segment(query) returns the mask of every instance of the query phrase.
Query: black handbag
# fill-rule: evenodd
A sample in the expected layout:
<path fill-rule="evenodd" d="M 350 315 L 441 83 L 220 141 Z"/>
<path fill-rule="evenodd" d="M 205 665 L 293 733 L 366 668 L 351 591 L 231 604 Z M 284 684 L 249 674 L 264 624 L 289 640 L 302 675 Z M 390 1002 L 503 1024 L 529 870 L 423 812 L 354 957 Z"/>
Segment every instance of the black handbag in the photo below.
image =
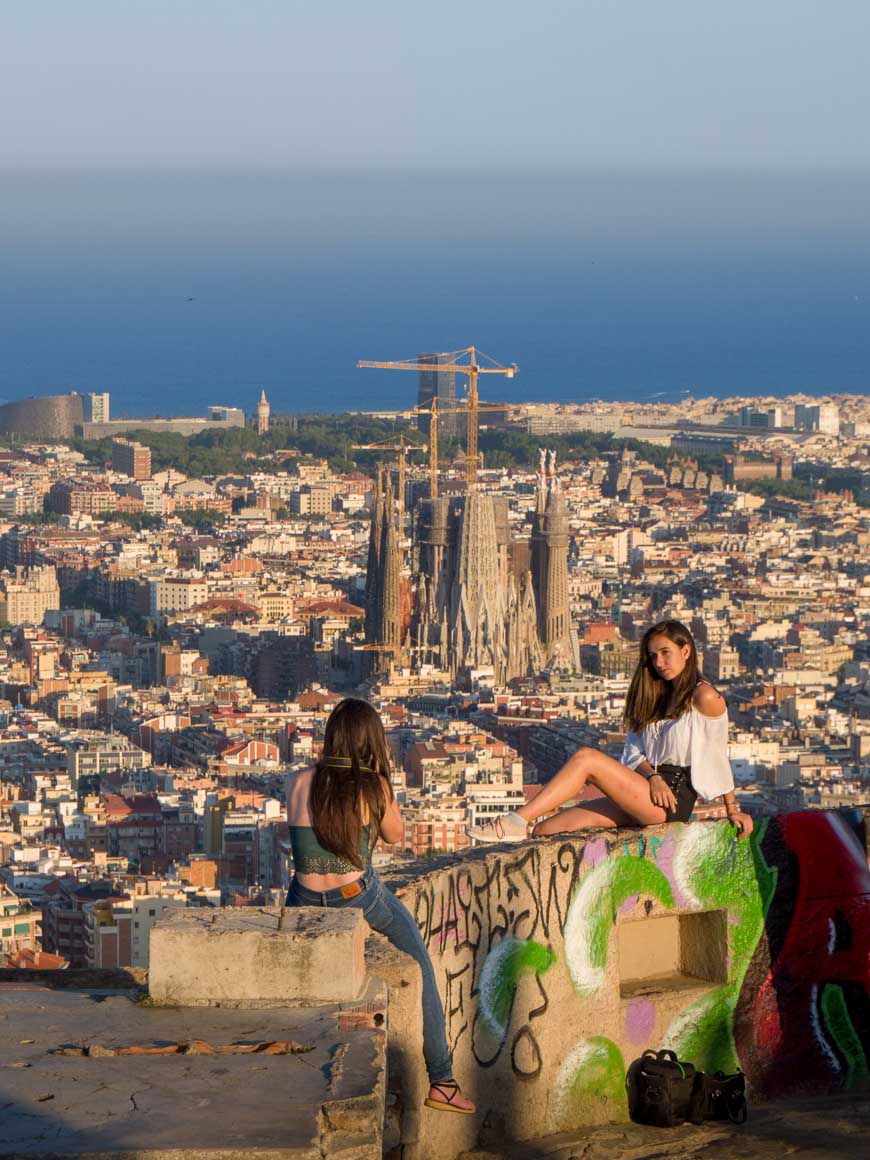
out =
<path fill-rule="evenodd" d="M 729 1120 L 736 1124 L 744 1124 L 748 1116 L 748 1108 L 745 1096 L 745 1077 L 742 1071 L 727 1075 L 720 1071 L 712 1075 L 702 1072 L 698 1073 L 698 1090 L 695 1096 L 697 1111 L 703 1119 L 720 1120 Z"/>
<path fill-rule="evenodd" d="M 654 1051 L 649 1049 L 629 1066 L 626 1082 L 630 1118 L 635 1122 L 662 1127 L 676 1126 L 688 1119 L 698 1121 L 699 1102 L 696 1097 L 700 1072 L 690 1063 L 679 1060 L 675 1052 L 668 1050 Z"/>

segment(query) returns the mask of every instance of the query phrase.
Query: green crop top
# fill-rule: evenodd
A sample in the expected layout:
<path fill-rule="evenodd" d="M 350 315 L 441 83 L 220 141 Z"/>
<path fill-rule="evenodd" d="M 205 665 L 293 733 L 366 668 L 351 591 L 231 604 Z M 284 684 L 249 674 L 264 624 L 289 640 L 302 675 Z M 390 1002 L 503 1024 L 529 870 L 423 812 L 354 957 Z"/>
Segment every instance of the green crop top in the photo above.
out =
<path fill-rule="evenodd" d="M 304 874 L 348 874 L 359 871 L 359 867 L 353 865 L 322 846 L 313 827 L 309 826 L 290 824 L 289 833 L 295 871 Z M 377 834 L 369 823 L 361 827 L 360 859 L 363 871 L 371 865 L 371 855 Z M 350 768 L 351 762 L 349 758 L 331 756 L 327 764 L 340 768 Z M 375 772 L 368 766 L 361 764 L 360 769 L 367 773 Z"/>
<path fill-rule="evenodd" d="M 358 871 L 359 867 L 354 866 L 322 846 L 313 827 L 290 825 L 289 832 L 295 871 L 304 874 L 348 874 Z M 364 825 L 361 832 L 360 858 L 363 870 L 370 866 L 372 845 L 369 825 Z"/>

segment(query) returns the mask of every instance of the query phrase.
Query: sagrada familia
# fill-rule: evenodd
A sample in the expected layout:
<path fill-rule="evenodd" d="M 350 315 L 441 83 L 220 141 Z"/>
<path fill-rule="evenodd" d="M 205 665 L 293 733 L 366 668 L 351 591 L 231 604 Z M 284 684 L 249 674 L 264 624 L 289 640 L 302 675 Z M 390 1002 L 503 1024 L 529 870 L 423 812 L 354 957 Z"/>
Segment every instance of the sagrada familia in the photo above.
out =
<path fill-rule="evenodd" d="M 419 501 L 414 513 L 411 576 L 403 575 L 401 512 L 389 479 L 379 472 L 373 507 L 366 580 L 366 640 L 375 656 L 379 645 L 391 656 L 403 655 L 417 664 L 433 664 L 457 678 L 470 671 L 491 669 L 496 686 L 503 687 L 512 679 L 536 674 L 545 668 L 571 670 L 576 666 L 576 640 L 569 617 L 568 560 L 569 535 L 566 505 L 555 470 L 555 452 L 541 452 L 531 536 L 528 540 L 510 537 L 507 499 L 483 494 L 475 486 L 460 496 L 440 496 Z"/>

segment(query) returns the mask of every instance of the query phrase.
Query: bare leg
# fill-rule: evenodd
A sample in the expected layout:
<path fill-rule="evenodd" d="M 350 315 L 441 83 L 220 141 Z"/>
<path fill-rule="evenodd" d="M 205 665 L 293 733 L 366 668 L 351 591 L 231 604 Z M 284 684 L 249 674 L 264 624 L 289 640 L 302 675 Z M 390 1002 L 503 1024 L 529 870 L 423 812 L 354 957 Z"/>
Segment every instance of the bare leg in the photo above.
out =
<path fill-rule="evenodd" d="M 530 822 L 557 809 L 571 799 L 576 798 L 586 784 L 592 784 L 623 811 L 627 821 L 618 822 L 605 815 L 606 820 L 586 823 L 590 825 L 657 824 L 665 821 L 665 811 L 651 802 L 647 779 L 614 759 L 591 748 L 582 748 L 570 759 L 531 801 L 516 811 L 519 816 Z M 560 832 L 556 829 L 545 832 Z"/>
<path fill-rule="evenodd" d="M 632 817 L 607 797 L 602 797 L 581 803 L 575 807 L 559 810 L 536 825 L 531 834 L 536 837 L 572 832 L 589 828 L 611 828 L 636 824 L 636 819 Z"/>

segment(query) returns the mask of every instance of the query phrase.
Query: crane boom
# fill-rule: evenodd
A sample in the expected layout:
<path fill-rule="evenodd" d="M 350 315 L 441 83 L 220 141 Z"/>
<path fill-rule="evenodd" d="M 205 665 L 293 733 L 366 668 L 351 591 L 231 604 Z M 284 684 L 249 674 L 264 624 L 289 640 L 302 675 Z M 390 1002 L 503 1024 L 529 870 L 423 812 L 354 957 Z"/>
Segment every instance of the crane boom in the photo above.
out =
<path fill-rule="evenodd" d="M 518 371 L 516 364 L 502 368 L 477 366 L 466 364 L 445 363 L 431 364 L 406 361 L 383 361 L 359 360 L 356 365 L 359 369 L 386 369 L 449 373 L 457 373 L 467 375 L 471 372 L 479 374 L 500 374 L 511 379 Z"/>

